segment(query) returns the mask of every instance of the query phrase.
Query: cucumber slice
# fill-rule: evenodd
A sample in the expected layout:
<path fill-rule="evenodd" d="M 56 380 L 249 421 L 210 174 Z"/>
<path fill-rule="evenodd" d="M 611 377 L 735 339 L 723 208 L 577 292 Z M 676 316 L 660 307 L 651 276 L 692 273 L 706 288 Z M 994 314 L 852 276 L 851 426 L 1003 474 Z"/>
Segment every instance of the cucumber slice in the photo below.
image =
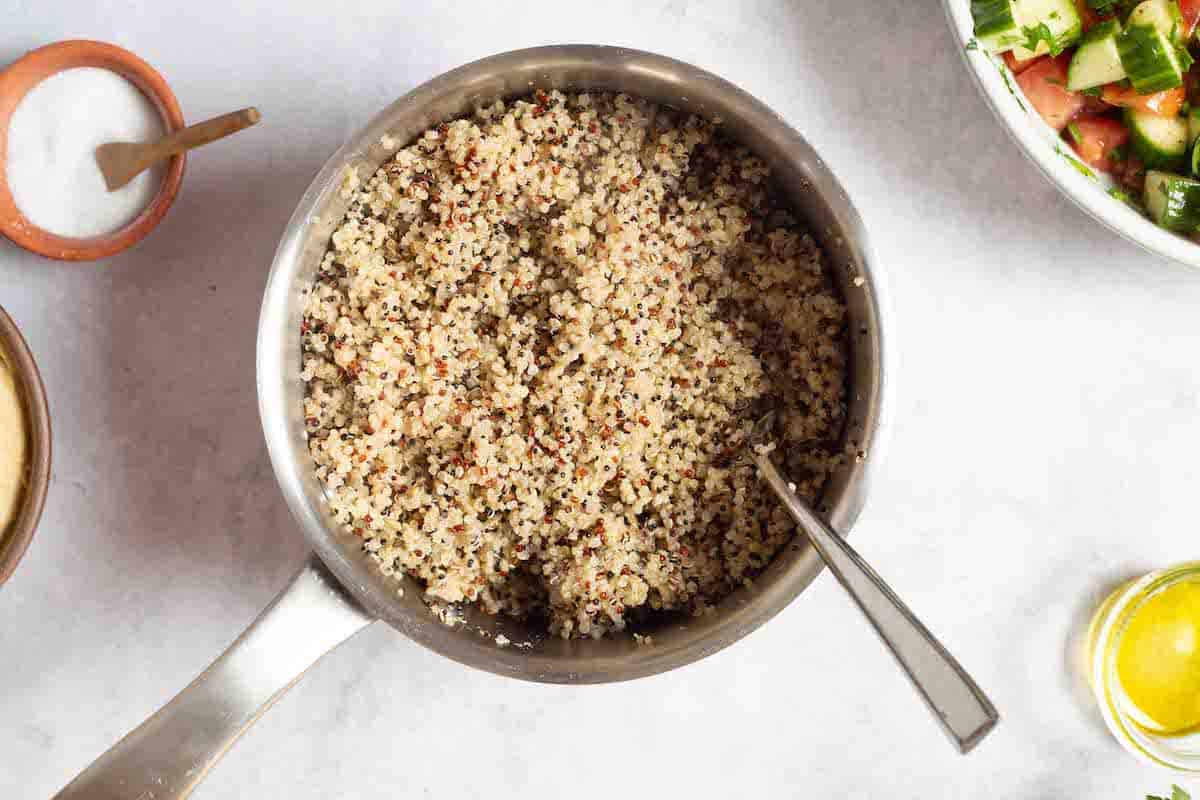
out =
<path fill-rule="evenodd" d="M 1121 32 L 1120 24 L 1113 19 L 1096 25 L 1085 35 L 1071 60 L 1068 71 L 1068 90 L 1078 91 L 1121 80 L 1126 77 L 1126 72 L 1122 64 L 1116 42 Z"/>
<path fill-rule="evenodd" d="M 1180 60 L 1179 51 L 1172 41 L 1171 36 L 1162 32 L 1158 26 L 1144 22 L 1134 23 L 1132 14 L 1129 22 L 1117 40 L 1117 46 L 1122 65 L 1134 89 L 1140 94 L 1147 94 L 1182 86 L 1184 68 Z"/>
<path fill-rule="evenodd" d="M 1127 108 L 1125 116 L 1126 123 L 1130 130 L 1130 144 L 1134 152 L 1147 168 L 1172 171 L 1182 171 L 1185 165 L 1188 145 L 1188 122 L 1182 118 L 1165 117 Z"/>
<path fill-rule="evenodd" d="M 1191 233 L 1200 229 L 1200 181 L 1160 171 L 1149 171 L 1145 179 L 1144 202 L 1155 222 L 1162 227 L 1178 232 Z"/>
<path fill-rule="evenodd" d="M 1154 26 L 1165 35 L 1174 40 L 1180 39 L 1185 28 L 1181 11 L 1176 0 L 1145 0 L 1135 7 L 1128 17 L 1127 26 L 1147 24 Z"/>
<path fill-rule="evenodd" d="M 972 0 L 971 9 L 974 22 L 974 34 L 979 46 L 988 51 L 998 53 L 1010 50 L 1024 39 L 1017 21 L 1017 14 L 1013 0 Z"/>
<path fill-rule="evenodd" d="M 1078 42 L 1082 33 L 1082 20 L 1073 0 L 1014 0 L 1017 10 L 1016 18 L 1021 27 L 1022 43 L 1013 49 L 1014 58 L 1024 60 L 1048 53 L 1052 50 L 1056 53 Z M 1024 46 L 1032 36 L 1037 36 L 1039 32 L 1048 32 L 1053 45 L 1042 38 L 1033 50 Z"/>
<path fill-rule="evenodd" d="M 1200 175 L 1200 148 L 1197 148 L 1194 142 L 1191 146 L 1191 174 L 1194 176 Z"/>
<path fill-rule="evenodd" d="M 1025 60 L 1050 51 L 1052 42 L 1055 52 L 1073 45 L 1079 40 L 1082 30 L 1082 21 L 1073 0 L 971 0 L 971 6 L 975 37 L 980 47 L 995 54 L 1012 50 L 1018 59 Z M 1031 43 L 1031 39 L 1037 39 L 1036 51 L 1022 46 Z"/>

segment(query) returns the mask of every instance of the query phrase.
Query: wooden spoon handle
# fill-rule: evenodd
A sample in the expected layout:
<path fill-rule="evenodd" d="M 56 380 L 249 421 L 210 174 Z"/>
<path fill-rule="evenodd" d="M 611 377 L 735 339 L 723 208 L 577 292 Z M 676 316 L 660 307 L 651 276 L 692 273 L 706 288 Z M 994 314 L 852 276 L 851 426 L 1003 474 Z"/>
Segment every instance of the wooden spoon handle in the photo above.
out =
<path fill-rule="evenodd" d="M 173 156 L 225 137 L 254 125 L 262 118 L 256 107 L 250 107 L 189 126 L 164 137 L 155 148 L 155 160 Z"/>

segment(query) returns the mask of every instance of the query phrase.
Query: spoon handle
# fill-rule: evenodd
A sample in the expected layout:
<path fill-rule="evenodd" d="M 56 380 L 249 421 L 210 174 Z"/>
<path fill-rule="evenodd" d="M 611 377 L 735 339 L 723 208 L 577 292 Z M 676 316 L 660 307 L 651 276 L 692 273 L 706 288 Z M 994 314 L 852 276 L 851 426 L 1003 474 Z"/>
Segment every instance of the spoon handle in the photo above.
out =
<path fill-rule="evenodd" d="M 163 138 L 155 147 L 154 160 L 160 160 L 220 139 L 254 125 L 262 118 L 256 107 L 249 107 L 204 121 L 179 130 Z"/>
<path fill-rule="evenodd" d="M 962 753 L 967 753 L 987 735 L 999 721 L 998 712 L 984 693 L 957 661 L 896 595 L 884 581 L 845 541 L 822 520 L 791 490 L 778 470 L 769 459 L 756 453 L 754 459 L 760 471 L 832 572 L 854 600 L 904 670 L 940 724 Z"/>

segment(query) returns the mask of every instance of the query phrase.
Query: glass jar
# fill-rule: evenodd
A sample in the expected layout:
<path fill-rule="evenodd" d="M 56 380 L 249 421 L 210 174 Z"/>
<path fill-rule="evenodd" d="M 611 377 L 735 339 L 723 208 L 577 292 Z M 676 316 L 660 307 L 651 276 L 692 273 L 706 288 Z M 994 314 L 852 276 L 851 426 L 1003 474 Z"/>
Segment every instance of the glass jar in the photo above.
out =
<path fill-rule="evenodd" d="M 1126 750 L 1148 763 L 1180 770 L 1200 772 L 1200 562 L 1192 562 L 1152 573 L 1122 585 L 1099 606 L 1088 629 L 1088 678 L 1108 728 Z"/>

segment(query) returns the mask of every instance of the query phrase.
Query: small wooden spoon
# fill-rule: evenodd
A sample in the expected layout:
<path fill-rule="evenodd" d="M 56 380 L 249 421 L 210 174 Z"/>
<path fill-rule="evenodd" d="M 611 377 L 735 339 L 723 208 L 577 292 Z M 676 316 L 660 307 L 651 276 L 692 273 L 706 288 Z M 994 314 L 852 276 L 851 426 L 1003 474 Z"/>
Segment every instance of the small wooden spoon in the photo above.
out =
<path fill-rule="evenodd" d="M 183 128 L 168 135 L 156 142 L 144 143 L 114 142 L 99 146 L 95 152 L 95 157 L 109 191 L 115 191 L 128 183 L 137 175 L 159 161 L 225 137 L 254 125 L 261 119 L 260 112 L 255 107 L 250 107 Z"/>

